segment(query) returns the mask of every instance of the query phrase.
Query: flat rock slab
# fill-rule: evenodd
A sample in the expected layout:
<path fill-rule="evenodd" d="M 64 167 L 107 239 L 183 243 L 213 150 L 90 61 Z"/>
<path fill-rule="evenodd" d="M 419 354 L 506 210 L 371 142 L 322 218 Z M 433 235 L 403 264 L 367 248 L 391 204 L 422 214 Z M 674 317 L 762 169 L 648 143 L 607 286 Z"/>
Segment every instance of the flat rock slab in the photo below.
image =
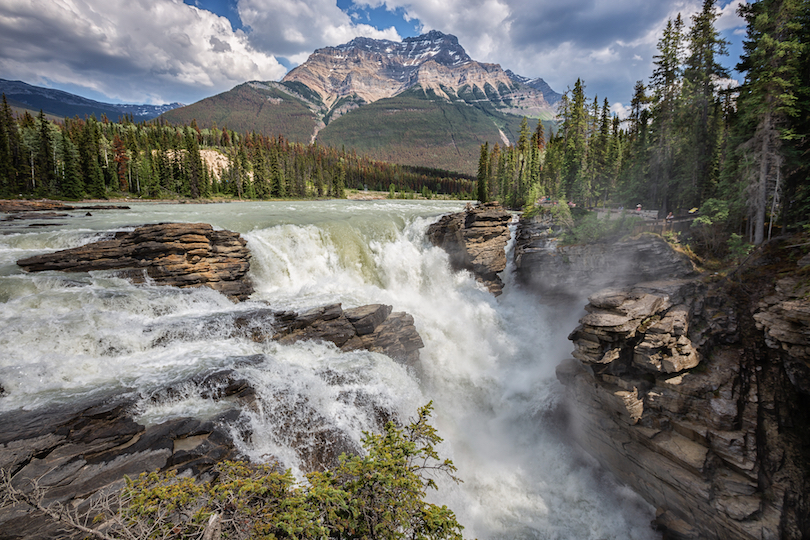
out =
<path fill-rule="evenodd" d="M 245 300 L 254 290 L 247 276 L 250 265 L 250 253 L 246 246 L 246 241 L 237 233 L 224 230 L 214 230 L 210 224 L 200 223 L 163 223 L 141 226 L 131 232 L 118 232 L 112 240 L 105 240 L 78 247 L 19 260 L 17 264 L 29 272 L 53 270 L 76 272 L 84 272 L 100 270 L 123 270 L 124 276 L 136 282 L 144 282 L 148 278 L 158 284 L 182 287 L 206 286 L 219 291 L 236 300 Z"/>

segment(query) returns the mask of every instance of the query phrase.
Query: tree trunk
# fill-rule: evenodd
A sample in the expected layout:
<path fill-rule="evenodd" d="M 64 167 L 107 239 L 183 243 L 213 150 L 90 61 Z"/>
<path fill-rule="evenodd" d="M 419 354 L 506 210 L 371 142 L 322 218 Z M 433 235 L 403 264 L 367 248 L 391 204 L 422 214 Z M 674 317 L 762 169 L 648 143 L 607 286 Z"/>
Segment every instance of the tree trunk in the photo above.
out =
<path fill-rule="evenodd" d="M 764 240 L 765 217 L 767 197 L 767 181 L 770 158 L 770 147 L 771 116 L 769 112 L 763 119 L 762 123 L 764 124 L 760 132 L 762 139 L 761 144 L 758 180 L 754 197 L 754 245 L 760 245 Z"/>

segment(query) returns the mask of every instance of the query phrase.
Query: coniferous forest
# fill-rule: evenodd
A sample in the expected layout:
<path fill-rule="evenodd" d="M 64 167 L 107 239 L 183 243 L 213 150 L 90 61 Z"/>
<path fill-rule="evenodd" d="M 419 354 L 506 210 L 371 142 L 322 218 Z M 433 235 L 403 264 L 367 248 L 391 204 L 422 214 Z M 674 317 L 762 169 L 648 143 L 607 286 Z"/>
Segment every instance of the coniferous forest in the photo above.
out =
<path fill-rule="evenodd" d="M 443 194 L 459 198 L 472 198 L 475 179 L 458 173 L 378 162 L 352 152 L 315 145 L 307 146 L 288 142 L 280 136 L 272 137 L 254 133 L 240 134 L 225 128 L 199 129 L 195 121 L 189 126 L 173 126 L 159 120 L 136 124 L 126 117 L 115 123 L 106 118 L 66 119 L 56 122 L 49 121 L 42 112 L 36 117 L 27 112 L 15 116 L 4 97 L 0 117 L 0 197 L 44 197 L 68 199 L 124 197 L 157 198 L 193 198 L 229 197 L 245 199 L 343 197 L 348 189 L 391 191 L 403 196 Z"/>
<path fill-rule="evenodd" d="M 232 197 L 245 199 L 343 197 L 347 189 L 365 189 L 431 196 L 436 193 L 458 197 L 500 201 L 512 208 L 530 208 L 537 200 L 563 200 L 581 207 L 620 206 L 658 209 L 660 217 L 697 210 L 712 225 L 759 245 L 774 229 L 795 228 L 810 223 L 810 188 L 807 184 L 810 98 L 809 0 L 765 0 L 741 6 L 740 13 L 748 22 L 747 37 L 737 70 L 745 76 L 740 86 L 728 85 L 729 72 L 723 65 L 727 45 L 716 28 L 716 0 L 704 0 L 703 9 L 687 23 L 680 16 L 669 21 L 658 43 L 650 80 L 636 82 L 628 118 L 622 121 L 611 113 L 607 98 L 589 97 L 581 78 L 565 94 L 560 105 L 557 131 L 546 134 L 540 121 L 532 131 L 525 118 L 515 145 L 482 145 L 477 179 L 445 171 L 377 162 L 344 149 L 290 143 L 282 138 L 253 133 L 237 133 L 224 127 L 172 126 L 160 120 L 136 124 L 127 116 L 114 123 L 105 117 L 48 121 L 43 113 L 14 115 L 4 98 L 0 115 L 0 197 L 104 198 L 115 197 L 170 198 Z"/>
<path fill-rule="evenodd" d="M 748 23 L 744 52 L 736 68 L 745 76 L 740 87 L 728 85 L 729 71 L 721 65 L 727 46 L 714 25 L 719 14 L 714 0 L 704 0 L 702 11 L 691 18 L 688 27 L 681 17 L 669 21 L 658 45 L 650 81 L 636 83 L 629 116 L 624 122 L 611 115 L 608 102 L 587 96 L 585 83 L 580 79 L 565 94 L 560 106 L 559 129 L 546 140 L 540 124 L 532 136 L 524 123 L 518 143 L 507 148 L 482 146 L 479 164 L 477 194 L 479 201 L 498 199 L 513 207 L 531 207 L 541 196 L 586 207 L 618 206 L 657 209 L 661 218 L 669 214 L 698 213 L 704 223 L 759 245 L 776 228 L 797 228 L 810 223 L 810 188 L 807 177 L 810 160 L 807 136 L 810 129 L 810 23 L 810 3 L 806 0 L 767 0 L 741 5 L 740 13 Z"/>

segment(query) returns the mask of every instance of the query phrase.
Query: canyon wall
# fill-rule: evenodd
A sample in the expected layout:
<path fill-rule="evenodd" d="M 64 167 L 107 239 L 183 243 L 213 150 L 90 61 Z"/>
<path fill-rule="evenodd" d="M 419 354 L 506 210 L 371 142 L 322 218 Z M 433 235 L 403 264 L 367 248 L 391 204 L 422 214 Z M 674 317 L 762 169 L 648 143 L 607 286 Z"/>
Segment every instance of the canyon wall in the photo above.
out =
<path fill-rule="evenodd" d="M 658 236 L 644 235 L 611 244 L 556 247 L 550 224 L 520 224 L 515 251 L 518 283 L 538 293 L 540 301 L 578 309 L 582 292 L 590 294 L 580 325 L 569 335 L 574 345 L 573 357 L 559 364 L 556 376 L 564 384 L 570 433 L 578 445 L 656 508 L 655 525 L 667 538 L 692 539 L 810 538 L 808 455 L 810 447 L 810 278 L 810 257 L 777 241 L 762 249 L 743 266 L 722 277 L 716 273 L 698 275 L 685 258 Z"/>

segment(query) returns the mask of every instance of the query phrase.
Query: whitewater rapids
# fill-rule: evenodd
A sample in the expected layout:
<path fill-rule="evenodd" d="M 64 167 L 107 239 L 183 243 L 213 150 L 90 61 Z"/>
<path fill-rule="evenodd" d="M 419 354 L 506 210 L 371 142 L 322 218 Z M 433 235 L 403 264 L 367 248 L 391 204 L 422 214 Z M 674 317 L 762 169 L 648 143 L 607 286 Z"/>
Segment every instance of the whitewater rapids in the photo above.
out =
<path fill-rule="evenodd" d="M 204 372 L 233 366 L 256 387 L 262 407 L 243 414 L 253 436 L 234 430 L 238 447 L 253 460 L 278 459 L 301 479 L 301 448 L 313 444 L 307 430 L 330 429 L 358 446 L 364 430 L 376 429 L 381 413 L 413 418 L 418 407 L 432 400 L 435 407 L 433 421 L 445 441 L 438 451 L 455 462 L 462 484 L 443 482 L 430 499 L 453 508 L 465 528 L 464 537 L 486 539 L 657 539 L 649 525 L 653 510 L 561 440 L 555 413 L 562 394 L 553 369 L 573 348 L 566 338 L 581 314 L 549 311 L 513 283 L 507 267 L 504 294 L 495 299 L 467 273 L 451 272 L 445 252 L 426 243 L 425 228 L 443 214 L 463 209 L 463 203 L 420 201 L 325 201 L 171 205 L 135 203 L 129 211 L 78 212 L 62 225 L 29 228 L 21 221 L 0 227 L 0 329 L 0 411 L 25 410 L 118 392 L 139 396 L 138 419 L 148 424 L 180 416 L 215 417 L 223 406 L 189 391 L 170 401 L 148 400 L 153 391 Z M 256 291 L 249 301 L 237 305 L 210 289 L 183 290 L 149 285 L 133 285 L 106 272 L 25 274 L 15 263 L 17 259 L 96 241 L 142 224 L 168 221 L 203 222 L 242 233 L 252 254 L 251 273 Z M 380 302 L 411 314 L 426 347 L 421 350 L 421 370 L 410 370 L 380 354 L 363 351 L 343 353 L 329 343 L 263 344 L 229 336 L 225 315 L 265 306 L 300 311 L 338 301 L 346 308 Z"/>

